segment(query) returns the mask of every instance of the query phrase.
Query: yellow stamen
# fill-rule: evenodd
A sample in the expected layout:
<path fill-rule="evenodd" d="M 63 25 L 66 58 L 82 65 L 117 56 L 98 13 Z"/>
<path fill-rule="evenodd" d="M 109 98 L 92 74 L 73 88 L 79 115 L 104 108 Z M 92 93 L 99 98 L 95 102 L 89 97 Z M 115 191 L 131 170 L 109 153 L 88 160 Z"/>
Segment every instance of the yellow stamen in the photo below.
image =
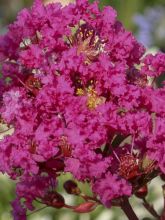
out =
<path fill-rule="evenodd" d="M 80 88 L 78 88 L 76 92 L 76 95 L 80 96 L 84 95 L 84 90 Z"/>
<path fill-rule="evenodd" d="M 90 109 L 94 109 L 99 105 L 105 102 L 105 98 L 101 96 L 99 96 L 92 86 L 90 86 L 84 91 L 83 89 L 79 88 L 77 89 L 76 94 L 80 96 L 85 95 L 87 95 L 87 107 Z"/>

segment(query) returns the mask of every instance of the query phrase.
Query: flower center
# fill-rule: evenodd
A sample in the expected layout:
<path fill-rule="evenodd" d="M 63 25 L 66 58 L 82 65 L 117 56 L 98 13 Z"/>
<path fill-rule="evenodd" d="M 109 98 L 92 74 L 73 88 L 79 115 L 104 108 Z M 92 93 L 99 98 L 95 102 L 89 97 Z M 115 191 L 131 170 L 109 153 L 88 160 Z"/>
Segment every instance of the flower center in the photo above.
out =
<path fill-rule="evenodd" d="M 85 56 L 85 62 L 88 64 L 96 60 L 98 56 L 104 49 L 104 45 L 96 31 L 93 27 L 91 27 L 87 24 L 82 24 L 77 30 L 74 35 L 69 38 L 69 41 L 72 46 L 77 46 L 77 50 L 78 54 L 83 53 Z"/>
<path fill-rule="evenodd" d="M 99 96 L 93 87 L 94 86 L 91 86 L 87 87 L 84 91 L 82 88 L 78 88 L 76 92 L 76 95 L 81 96 L 86 95 L 87 97 L 87 107 L 90 109 L 94 109 L 99 105 L 105 102 L 105 98 L 101 96 Z"/>

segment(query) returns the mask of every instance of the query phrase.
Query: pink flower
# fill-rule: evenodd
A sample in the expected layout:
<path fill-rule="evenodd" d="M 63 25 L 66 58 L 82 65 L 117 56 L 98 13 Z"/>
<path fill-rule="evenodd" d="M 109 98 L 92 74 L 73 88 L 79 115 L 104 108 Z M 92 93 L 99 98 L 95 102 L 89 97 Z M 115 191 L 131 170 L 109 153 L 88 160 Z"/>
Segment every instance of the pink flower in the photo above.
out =
<path fill-rule="evenodd" d="M 100 196 L 101 200 L 106 207 L 110 207 L 112 202 L 114 198 L 115 199 L 121 196 L 122 195 L 130 196 L 131 194 L 132 188 L 131 190 L 131 185 L 123 179 L 122 179 L 115 175 L 113 175 L 109 172 L 110 173 L 107 173 L 105 177 L 96 182 L 93 186 L 93 190 Z"/>

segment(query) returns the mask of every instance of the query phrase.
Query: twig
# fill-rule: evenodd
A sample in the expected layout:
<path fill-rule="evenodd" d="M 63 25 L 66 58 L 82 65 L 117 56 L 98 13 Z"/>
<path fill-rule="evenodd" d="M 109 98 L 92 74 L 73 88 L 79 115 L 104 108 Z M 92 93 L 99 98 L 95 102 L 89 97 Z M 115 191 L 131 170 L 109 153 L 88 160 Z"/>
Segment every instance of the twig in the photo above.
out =
<path fill-rule="evenodd" d="M 164 203 L 164 207 L 161 215 L 160 220 L 164 220 L 165 218 L 165 183 L 162 187 L 163 191 Z"/>
<path fill-rule="evenodd" d="M 132 208 L 132 207 L 129 202 L 128 198 L 124 198 L 123 201 L 120 206 L 123 211 L 128 218 L 130 220 L 139 220 Z"/>
<path fill-rule="evenodd" d="M 35 213 L 48 207 L 49 206 L 46 206 L 42 207 L 26 215 L 27 216 L 29 216 Z"/>
<path fill-rule="evenodd" d="M 143 199 L 143 205 L 148 211 L 148 212 L 156 218 L 159 219 L 160 217 L 154 208 L 153 205 L 149 204 L 147 200 L 144 198 Z"/>

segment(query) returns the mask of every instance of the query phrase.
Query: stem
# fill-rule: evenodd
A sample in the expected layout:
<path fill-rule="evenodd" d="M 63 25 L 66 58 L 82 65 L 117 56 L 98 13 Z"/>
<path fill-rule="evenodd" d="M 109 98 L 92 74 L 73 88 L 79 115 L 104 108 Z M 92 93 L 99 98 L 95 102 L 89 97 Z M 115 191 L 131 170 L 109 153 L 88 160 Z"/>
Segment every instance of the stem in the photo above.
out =
<path fill-rule="evenodd" d="M 124 198 L 123 201 L 120 206 L 123 211 L 128 218 L 130 220 L 139 220 L 132 208 L 129 202 L 128 198 Z"/>
<path fill-rule="evenodd" d="M 48 207 L 49 206 L 46 206 L 42 207 L 26 215 L 27 217 L 35 213 L 44 209 Z"/>
<path fill-rule="evenodd" d="M 133 153 L 134 146 L 135 138 L 135 133 L 132 137 L 131 152 L 131 156 Z"/>
<path fill-rule="evenodd" d="M 78 206 L 73 206 L 65 204 L 64 206 L 65 207 L 63 208 L 74 209 Z"/>
<path fill-rule="evenodd" d="M 94 201 L 98 203 L 100 203 L 100 202 L 97 198 L 86 195 L 82 193 L 79 195 L 86 201 L 90 200 Z"/>
<path fill-rule="evenodd" d="M 155 217 L 155 218 L 159 219 L 160 217 L 157 213 L 152 205 L 147 202 L 145 198 L 143 198 L 143 203 L 144 207 L 149 211 L 147 212 L 151 212 L 149 213 Z"/>
<path fill-rule="evenodd" d="M 120 159 L 117 154 L 112 147 L 111 145 L 110 148 L 112 151 L 112 153 L 115 157 L 120 164 Z"/>
<path fill-rule="evenodd" d="M 160 220 L 161 220 L 165 219 L 165 183 L 162 187 L 163 191 L 164 205 L 163 211 L 162 211 Z"/>
<path fill-rule="evenodd" d="M 33 90 L 28 86 L 18 77 L 16 77 L 21 84 L 27 89 L 31 92 L 33 92 Z"/>

